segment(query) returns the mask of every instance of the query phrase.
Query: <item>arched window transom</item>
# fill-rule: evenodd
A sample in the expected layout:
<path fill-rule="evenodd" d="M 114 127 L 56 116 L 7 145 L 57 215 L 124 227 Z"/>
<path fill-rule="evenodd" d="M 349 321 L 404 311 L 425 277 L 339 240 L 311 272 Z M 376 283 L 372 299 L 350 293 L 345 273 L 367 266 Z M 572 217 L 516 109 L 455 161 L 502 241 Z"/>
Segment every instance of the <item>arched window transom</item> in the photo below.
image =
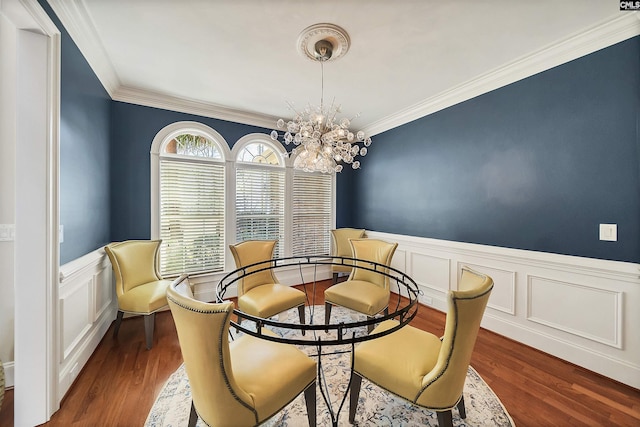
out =
<path fill-rule="evenodd" d="M 216 143 L 202 135 L 191 133 L 184 133 L 176 136 L 165 144 L 164 149 L 164 154 L 173 154 L 185 156 L 201 157 L 210 159 L 223 160 L 223 157 L 220 149 Z"/>

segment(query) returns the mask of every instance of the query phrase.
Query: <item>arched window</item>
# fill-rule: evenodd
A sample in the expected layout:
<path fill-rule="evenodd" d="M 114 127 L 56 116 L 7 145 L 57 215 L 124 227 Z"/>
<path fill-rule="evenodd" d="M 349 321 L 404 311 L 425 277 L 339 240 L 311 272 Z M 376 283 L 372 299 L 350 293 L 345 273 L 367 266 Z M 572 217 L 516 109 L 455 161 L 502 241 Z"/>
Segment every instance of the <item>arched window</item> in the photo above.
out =
<path fill-rule="evenodd" d="M 285 160 L 286 152 L 281 144 L 273 142 L 267 134 L 250 134 L 240 139 L 233 147 L 233 155 L 236 162 L 236 192 L 235 203 L 236 225 L 236 241 L 252 240 L 277 239 L 279 243 L 276 247 L 275 257 L 284 256 L 285 228 L 285 198 L 286 176 Z"/>
<path fill-rule="evenodd" d="M 284 147 L 267 134 L 253 133 L 240 138 L 233 146 L 233 151 L 219 133 L 207 126 L 196 122 L 177 122 L 162 129 L 154 139 L 151 151 L 151 238 L 164 240 L 160 251 L 160 269 L 164 276 L 198 272 L 224 272 L 234 268 L 233 258 L 228 257 L 228 244 L 254 239 L 278 239 L 275 257 L 311 255 L 330 255 L 330 231 L 335 225 L 335 175 L 309 173 L 294 169 Z"/>
<path fill-rule="evenodd" d="M 157 168 L 157 189 L 151 192 L 154 196 L 156 219 L 152 224 L 157 229 L 152 231 L 153 237 L 162 239 L 160 254 L 160 270 L 164 276 L 191 272 L 208 271 L 223 271 L 225 267 L 225 234 L 226 212 L 225 199 L 226 195 L 225 162 L 230 150 L 223 137 L 212 129 L 199 123 L 189 122 L 180 122 L 166 127 L 156 135 L 152 148 L 152 170 Z M 157 155 L 156 164 L 153 163 Z"/>

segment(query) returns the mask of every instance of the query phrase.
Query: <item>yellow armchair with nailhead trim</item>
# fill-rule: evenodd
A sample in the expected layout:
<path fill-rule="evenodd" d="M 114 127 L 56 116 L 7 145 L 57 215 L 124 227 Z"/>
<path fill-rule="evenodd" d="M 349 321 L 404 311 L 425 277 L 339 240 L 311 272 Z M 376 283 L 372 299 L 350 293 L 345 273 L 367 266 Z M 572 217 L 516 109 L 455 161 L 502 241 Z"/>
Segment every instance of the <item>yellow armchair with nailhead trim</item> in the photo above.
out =
<path fill-rule="evenodd" d="M 439 427 L 452 426 L 452 408 L 457 407 L 462 419 L 466 417 L 463 395 L 463 389 L 480 325 L 494 282 L 490 277 L 467 268 L 463 268 L 458 290 L 448 292 L 448 308 L 444 334 L 442 338 L 408 325 L 388 335 L 359 344 L 355 349 L 353 357 L 354 367 L 351 379 L 350 404 L 349 420 L 353 423 L 355 419 L 362 377 L 378 386 L 417 405 L 437 412 Z M 387 320 L 378 325 L 373 332 L 378 333 L 391 328 L 398 323 L 394 320 Z"/>
<path fill-rule="evenodd" d="M 316 426 L 316 362 L 294 346 L 270 341 L 245 334 L 229 342 L 230 319 L 233 312 L 233 302 L 226 302 L 214 304 L 195 300 L 190 294 L 188 283 L 181 282 L 170 286 L 167 291 L 167 298 L 175 323 L 192 397 L 192 405 L 189 426 L 195 426 L 198 416 L 209 426 L 231 426 L 238 427 L 259 425 L 277 413 L 303 392 L 306 403 L 309 426 Z M 266 329 L 262 329 L 263 334 L 274 334 Z"/>

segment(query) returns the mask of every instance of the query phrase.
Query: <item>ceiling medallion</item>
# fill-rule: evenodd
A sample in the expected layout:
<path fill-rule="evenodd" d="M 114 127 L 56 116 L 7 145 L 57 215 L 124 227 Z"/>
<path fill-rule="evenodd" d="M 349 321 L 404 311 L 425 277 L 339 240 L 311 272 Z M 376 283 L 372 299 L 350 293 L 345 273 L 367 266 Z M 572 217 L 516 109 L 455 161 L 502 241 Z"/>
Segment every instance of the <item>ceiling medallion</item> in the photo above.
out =
<path fill-rule="evenodd" d="M 298 38 L 297 46 L 300 53 L 309 59 L 314 61 L 318 61 L 318 54 L 316 50 L 316 42 L 323 41 L 330 43 L 333 50 L 329 58 L 323 61 L 333 61 L 338 59 L 345 55 L 349 49 L 350 45 L 350 39 L 345 30 L 338 26 L 332 24 L 322 23 L 309 26 L 301 32 Z"/>

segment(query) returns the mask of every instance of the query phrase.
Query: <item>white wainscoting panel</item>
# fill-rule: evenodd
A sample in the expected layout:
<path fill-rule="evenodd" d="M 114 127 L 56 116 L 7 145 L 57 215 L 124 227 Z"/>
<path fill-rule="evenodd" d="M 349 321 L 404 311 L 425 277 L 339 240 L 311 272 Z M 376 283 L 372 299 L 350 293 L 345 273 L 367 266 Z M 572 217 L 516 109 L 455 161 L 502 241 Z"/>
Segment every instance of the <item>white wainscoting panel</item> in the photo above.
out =
<path fill-rule="evenodd" d="M 608 290 L 534 276 L 530 276 L 528 280 L 528 309 L 527 316 L 528 320 L 555 328 L 559 330 L 622 349 L 622 293 Z M 598 307 L 598 310 L 579 310 L 578 307 Z"/>
<path fill-rule="evenodd" d="M 467 262 L 467 263 L 458 262 L 458 281 L 461 276 L 462 268 L 466 266 L 474 270 L 479 271 L 491 277 L 495 283 L 488 303 L 488 307 L 498 310 L 511 315 L 515 315 L 515 294 L 516 284 L 515 279 L 516 275 L 514 271 L 493 268 L 486 265 L 478 265 Z"/>
<path fill-rule="evenodd" d="M 82 338 L 91 327 L 93 323 L 92 309 L 89 305 L 93 280 L 88 280 L 82 281 L 78 280 L 73 286 L 68 286 L 64 288 L 66 292 L 59 294 L 60 304 L 59 309 L 62 334 L 61 340 L 62 344 L 62 360 L 66 359 Z"/>
<path fill-rule="evenodd" d="M 108 329 L 114 318 L 117 310 L 114 287 L 112 283 L 112 269 L 106 253 L 101 248 L 60 267 L 59 298 L 59 309 L 60 329 L 58 334 L 59 362 L 58 379 L 59 377 L 58 400 L 62 399 Z"/>
<path fill-rule="evenodd" d="M 397 248 L 392 259 L 391 267 L 402 272 L 406 272 L 407 268 L 406 251 L 401 249 Z"/>
<path fill-rule="evenodd" d="M 636 264 L 514 249 L 367 231 L 368 237 L 399 243 L 397 254 L 402 254 L 406 260 L 406 272 L 418 285 L 423 293 L 419 301 L 446 313 L 446 290 L 456 289 L 461 269 L 465 265 L 491 276 L 495 283 L 482 323 L 482 327 L 633 387 L 640 388 L 640 292 L 640 265 Z"/>
<path fill-rule="evenodd" d="M 450 288 L 450 259 L 445 257 L 440 257 L 418 252 L 410 252 L 410 271 L 409 276 L 411 276 L 418 285 L 440 292 L 443 296 Z"/>
<path fill-rule="evenodd" d="M 14 374 L 15 364 L 14 360 L 9 362 L 3 362 L 3 366 L 5 377 L 5 388 L 8 389 L 13 389 L 15 384 L 14 379 Z"/>

